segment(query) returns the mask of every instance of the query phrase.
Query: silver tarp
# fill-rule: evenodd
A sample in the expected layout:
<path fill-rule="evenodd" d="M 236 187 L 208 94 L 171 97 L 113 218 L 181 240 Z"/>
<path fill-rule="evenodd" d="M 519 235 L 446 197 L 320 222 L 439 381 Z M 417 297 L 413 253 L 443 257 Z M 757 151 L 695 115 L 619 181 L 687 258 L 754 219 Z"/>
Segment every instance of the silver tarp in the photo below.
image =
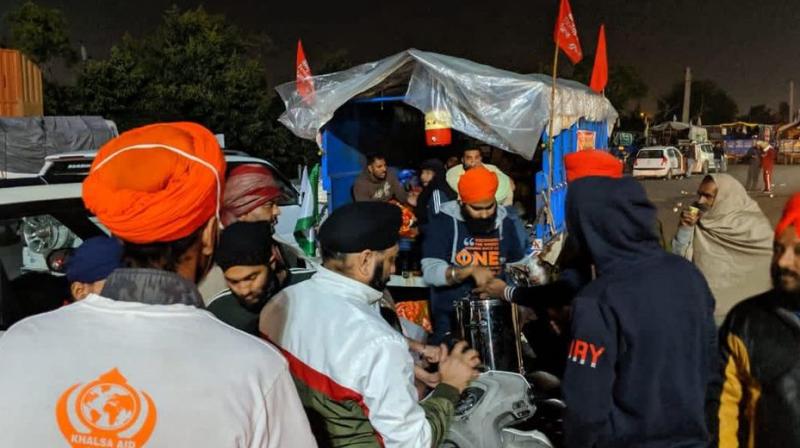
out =
<path fill-rule="evenodd" d="M 47 116 L 45 117 L 0 117 L 0 173 L 34 174 L 39 172 L 43 165 L 45 156 L 67 152 L 96 150 L 117 134 L 116 126 L 99 116 Z"/>
<path fill-rule="evenodd" d="M 548 76 L 532 74 L 524 75 L 498 69 L 463 59 L 414 49 L 410 49 L 378 61 L 360 65 L 344 71 L 312 77 L 316 91 L 312 98 L 304 99 L 299 95 L 294 82 L 282 84 L 276 88 L 287 109 L 279 120 L 299 137 L 314 140 L 321 129 L 333 117 L 336 110 L 354 97 L 379 95 L 383 88 L 407 84 L 404 101 L 424 113 L 443 110 L 448 112 L 452 118 L 452 128 L 497 147 L 531 159 L 549 122 L 552 79 Z M 555 124 L 557 134 L 575 124 L 579 119 L 606 122 L 610 132 L 619 115 L 606 98 L 593 92 L 586 86 L 574 81 L 559 79 L 557 86 Z"/>

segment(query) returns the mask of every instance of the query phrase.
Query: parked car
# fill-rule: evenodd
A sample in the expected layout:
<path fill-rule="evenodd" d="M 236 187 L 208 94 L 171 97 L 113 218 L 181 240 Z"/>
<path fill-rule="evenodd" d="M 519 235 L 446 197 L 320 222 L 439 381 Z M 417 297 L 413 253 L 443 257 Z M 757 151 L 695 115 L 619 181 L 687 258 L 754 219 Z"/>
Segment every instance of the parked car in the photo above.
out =
<path fill-rule="evenodd" d="M 30 178 L 23 181 L 7 180 L 0 181 L 0 267 L 12 279 L 27 271 L 48 271 L 59 272 L 57 265 L 60 261 L 51 257 L 52 253 L 62 249 L 70 249 L 76 247 L 86 238 L 104 234 L 104 228 L 85 209 L 82 202 L 80 184 L 49 185 L 42 178 Z"/>
<path fill-rule="evenodd" d="M 106 229 L 84 207 L 81 195 L 82 181 L 87 175 L 95 155 L 94 151 L 56 155 L 47 157 L 45 164 L 38 176 L 16 179 L 0 180 L 0 264 L 12 279 L 21 273 L 29 271 L 49 271 L 57 273 L 62 250 L 76 248 L 86 238 L 107 233 Z M 290 181 L 267 161 L 234 152 L 226 151 L 227 170 L 242 164 L 260 164 L 271 170 L 284 193 L 278 204 L 282 212 L 275 232 L 282 241 L 296 244 L 293 235 L 296 222 L 300 214 L 299 194 Z"/>
<path fill-rule="evenodd" d="M 291 181 L 266 160 L 250 156 L 244 152 L 232 150 L 224 150 L 228 173 L 237 166 L 244 164 L 256 164 L 264 166 L 271 172 L 283 191 L 282 197 L 278 204 L 281 211 L 281 215 L 275 230 L 278 237 L 284 241 L 294 243 L 294 232 L 296 223 L 301 213 L 298 190 L 292 185 Z M 38 175 L 50 184 L 79 183 L 87 176 L 96 152 L 78 152 L 48 156 L 45 160 L 45 164 Z"/>
<path fill-rule="evenodd" d="M 672 179 L 672 178 L 685 175 L 684 163 L 682 154 L 675 147 L 669 146 L 654 146 L 643 148 L 637 152 L 633 165 L 633 171 L 632 175 L 636 178 L 659 178 Z"/>
<path fill-rule="evenodd" d="M 718 167 L 714 156 L 712 143 L 683 143 L 679 145 L 680 150 L 688 164 L 688 159 L 692 159 L 694 163 L 689 169 L 689 174 L 701 174 L 706 175 L 711 172 L 718 172 Z"/>

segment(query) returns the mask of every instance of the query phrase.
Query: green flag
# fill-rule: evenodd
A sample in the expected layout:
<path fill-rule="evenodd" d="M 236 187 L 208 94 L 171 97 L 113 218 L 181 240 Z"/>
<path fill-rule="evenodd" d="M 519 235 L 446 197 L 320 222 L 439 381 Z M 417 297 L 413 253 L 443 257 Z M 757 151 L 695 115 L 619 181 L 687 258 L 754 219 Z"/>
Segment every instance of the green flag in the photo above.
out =
<path fill-rule="evenodd" d="M 294 236 L 300 247 L 307 256 L 315 257 L 316 253 L 316 241 L 315 228 L 318 218 L 318 195 L 317 190 L 320 166 L 317 164 L 312 168 L 310 176 L 305 166 L 302 174 L 300 196 L 301 212 L 295 227 Z"/>

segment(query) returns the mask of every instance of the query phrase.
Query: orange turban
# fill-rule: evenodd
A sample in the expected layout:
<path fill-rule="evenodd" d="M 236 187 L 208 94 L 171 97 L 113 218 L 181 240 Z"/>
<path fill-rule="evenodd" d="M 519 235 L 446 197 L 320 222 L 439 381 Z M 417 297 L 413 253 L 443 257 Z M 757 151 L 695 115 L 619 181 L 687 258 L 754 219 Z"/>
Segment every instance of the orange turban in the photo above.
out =
<path fill-rule="evenodd" d="M 174 241 L 188 236 L 205 224 L 211 217 L 218 216 L 226 166 L 224 156 L 214 135 L 207 129 L 195 123 L 180 122 L 155 124 L 131 130 L 110 141 L 99 150 L 89 173 L 83 184 L 83 197 L 86 207 L 116 236 L 125 241 L 141 244 Z"/>
<path fill-rule="evenodd" d="M 780 236 L 787 228 L 793 226 L 798 236 L 800 236 L 800 193 L 795 193 L 786 204 L 781 218 L 776 227 L 775 232 L 776 238 Z"/>
<path fill-rule="evenodd" d="M 600 177 L 621 178 L 623 173 L 623 165 L 621 161 L 605 151 L 591 149 L 571 153 L 565 156 L 565 164 L 567 179 L 568 183 L 584 177 L 596 176 Z"/>
<path fill-rule="evenodd" d="M 466 171 L 459 180 L 458 185 L 458 190 L 461 201 L 467 204 L 482 202 L 494 199 L 499 183 L 497 175 L 482 166 L 477 166 Z"/>

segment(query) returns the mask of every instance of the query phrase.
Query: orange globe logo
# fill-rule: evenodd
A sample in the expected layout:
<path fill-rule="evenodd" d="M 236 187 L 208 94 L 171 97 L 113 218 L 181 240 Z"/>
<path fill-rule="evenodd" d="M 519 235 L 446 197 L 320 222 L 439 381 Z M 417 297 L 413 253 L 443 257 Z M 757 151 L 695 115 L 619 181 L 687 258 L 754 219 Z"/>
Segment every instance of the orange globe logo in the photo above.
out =
<path fill-rule="evenodd" d="M 99 431 L 123 431 L 133 424 L 138 416 L 139 406 L 139 397 L 127 384 L 103 383 L 95 382 L 87 385 L 81 392 L 77 402 L 79 410 L 78 414 L 83 423 Z"/>
<path fill-rule="evenodd" d="M 152 399 L 147 393 L 135 389 L 128 384 L 127 380 L 115 367 L 82 387 L 80 383 L 71 386 L 60 397 L 56 407 L 57 422 L 62 433 L 72 447 L 99 446 L 109 446 L 129 448 L 138 448 L 143 447 L 153 432 L 156 422 L 156 408 Z"/>

